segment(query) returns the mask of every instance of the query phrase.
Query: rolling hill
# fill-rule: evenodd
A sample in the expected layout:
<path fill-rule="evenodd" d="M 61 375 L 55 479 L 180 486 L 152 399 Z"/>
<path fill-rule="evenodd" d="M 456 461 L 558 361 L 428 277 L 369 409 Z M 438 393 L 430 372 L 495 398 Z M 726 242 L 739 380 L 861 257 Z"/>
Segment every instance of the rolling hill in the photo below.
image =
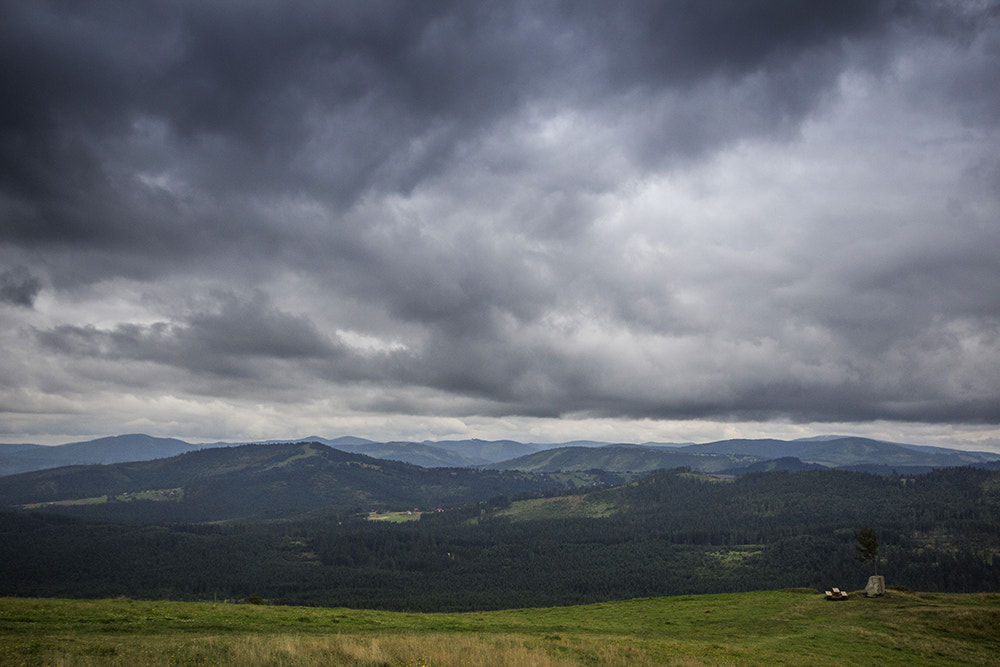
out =
<path fill-rule="evenodd" d="M 815 468 L 847 469 L 885 474 L 894 471 L 916 473 L 938 468 L 972 465 L 985 465 L 1000 458 L 995 454 L 903 445 L 856 437 L 833 437 L 828 439 L 803 441 L 733 439 L 709 443 L 673 447 L 622 444 L 599 447 L 559 447 L 484 466 L 491 469 L 511 469 L 535 472 L 555 472 L 561 470 L 649 471 L 687 466 L 702 472 L 733 474 L 772 470 L 795 470 Z"/>
<path fill-rule="evenodd" d="M 424 508 L 489 499 L 494 496 L 538 493 L 561 486 L 552 477 L 512 471 L 482 471 L 465 468 L 427 468 L 340 451 L 315 442 L 206 448 L 167 459 L 106 465 L 76 466 L 26 473 L 0 478 L 0 506 L 17 507 L 54 503 L 45 509 L 82 516 L 140 521 L 180 521 L 259 520 L 325 513 L 380 509 Z"/>

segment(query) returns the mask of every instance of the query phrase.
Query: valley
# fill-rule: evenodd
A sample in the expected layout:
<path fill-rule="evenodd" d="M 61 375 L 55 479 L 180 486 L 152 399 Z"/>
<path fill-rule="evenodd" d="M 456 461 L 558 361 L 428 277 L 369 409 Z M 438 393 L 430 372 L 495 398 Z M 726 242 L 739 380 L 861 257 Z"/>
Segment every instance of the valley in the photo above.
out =
<path fill-rule="evenodd" d="M 0 478 L 0 595 L 199 600 L 260 598 L 274 603 L 435 612 L 585 604 L 633 598 L 865 584 L 866 568 L 855 560 L 853 531 L 869 524 L 879 535 L 881 567 L 890 584 L 931 592 L 1000 592 L 1000 473 L 985 467 L 947 467 L 920 474 L 885 474 L 825 469 L 714 475 L 686 467 L 641 474 L 597 470 L 548 472 L 462 468 L 431 468 L 344 452 L 314 442 L 210 448 L 152 461 L 51 469 Z"/>
<path fill-rule="evenodd" d="M 437 468 L 349 452 L 313 440 L 199 448 L 166 458 L 51 468 L 0 477 L 0 597 L 2 664 L 326 664 L 361 665 L 487 665 L 500 655 L 511 665 L 646 664 L 840 664 L 845 661 L 915 664 L 986 664 L 996 646 L 1000 579 L 1000 472 L 991 460 L 907 472 L 903 464 L 961 462 L 963 455 L 847 441 L 806 445 L 802 452 L 843 467 L 766 456 L 786 454 L 787 442 L 727 442 L 687 453 L 653 446 L 579 444 L 522 454 L 505 464 Z M 856 559 L 855 530 L 869 525 L 878 536 L 878 566 L 891 588 L 887 595 L 869 601 L 860 593 L 872 568 Z M 828 603 L 821 592 L 834 586 L 853 592 L 846 601 Z M 904 470 L 880 474 L 850 468 L 889 465 L 893 458 Z M 510 451 L 515 445 L 474 443 L 478 451 Z M 699 465 L 636 470 L 666 461 Z"/>

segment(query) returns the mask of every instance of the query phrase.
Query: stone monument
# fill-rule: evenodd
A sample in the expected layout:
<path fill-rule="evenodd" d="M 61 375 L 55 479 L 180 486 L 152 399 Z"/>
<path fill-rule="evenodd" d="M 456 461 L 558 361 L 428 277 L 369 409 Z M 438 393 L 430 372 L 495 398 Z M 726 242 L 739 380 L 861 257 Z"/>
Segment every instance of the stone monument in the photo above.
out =
<path fill-rule="evenodd" d="M 876 597 L 885 594 L 885 578 L 881 575 L 870 576 L 865 591 L 866 597 Z"/>

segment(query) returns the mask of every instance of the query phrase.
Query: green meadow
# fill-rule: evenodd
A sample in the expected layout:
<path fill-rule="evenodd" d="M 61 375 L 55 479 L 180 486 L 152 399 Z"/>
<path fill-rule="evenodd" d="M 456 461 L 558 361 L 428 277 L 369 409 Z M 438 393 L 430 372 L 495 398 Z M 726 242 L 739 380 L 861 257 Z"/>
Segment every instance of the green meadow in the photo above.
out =
<path fill-rule="evenodd" d="M 815 590 L 800 590 L 642 599 L 582 606 L 449 614 L 422 614 L 345 609 L 240 604 L 20 598 L 0 598 L 0 665 L 53 666 L 119 665 L 134 667 L 149 665 L 316 666 L 403 667 L 625 665 L 995 665 L 1000 654 L 1000 594 L 929 594 L 890 590 L 884 598 L 868 599 L 856 592 L 847 600 L 832 602 Z"/>
<path fill-rule="evenodd" d="M 418 511 L 379 512 L 371 511 L 367 518 L 372 521 L 381 521 L 391 523 L 400 523 L 413 521 L 417 521 L 422 517 L 422 512 Z"/>

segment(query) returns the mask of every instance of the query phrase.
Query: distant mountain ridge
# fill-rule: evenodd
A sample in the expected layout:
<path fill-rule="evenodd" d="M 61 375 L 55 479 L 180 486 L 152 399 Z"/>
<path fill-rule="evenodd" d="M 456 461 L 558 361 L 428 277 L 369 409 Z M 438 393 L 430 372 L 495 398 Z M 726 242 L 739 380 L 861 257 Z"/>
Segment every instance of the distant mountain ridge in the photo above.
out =
<path fill-rule="evenodd" d="M 88 441 L 74 442 L 56 446 L 28 445 L 0 445 L 0 476 L 72 465 L 107 464 L 172 457 L 186 452 L 202 449 L 202 445 L 193 444 L 174 438 L 162 438 L 141 434 L 127 434 L 100 438 Z"/>
<path fill-rule="evenodd" d="M 768 439 L 757 440 L 733 439 L 683 447 L 681 451 L 694 451 L 708 453 L 737 453 L 768 459 L 795 457 L 807 463 L 814 463 L 833 468 L 844 466 L 875 465 L 886 465 L 948 467 L 967 465 L 998 459 L 1000 455 L 908 446 L 860 437 L 846 436 L 831 439 L 803 441 L 787 441 Z"/>
<path fill-rule="evenodd" d="M 911 472 L 966 465 L 980 465 L 1000 460 L 999 454 L 895 443 L 851 436 L 821 436 L 789 441 L 774 439 L 734 439 L 697 444 L 653 443 L 636 444 L 583 441 L 544 444 L 502 440 L 493 441 L 477 439 L 411 442 L 378 442 L 349 435 L 332 439 L 312 435 L 303 439 L 270 440 L 267 444 L 316 442 L 342 451 L 413 464 L 427 468 L 472 467 L 541 471 L 602 469 L 619 472 L 639 472 L 685 465 L 705 472 L 736 472 L 771 460 L 795 458 L 808 465 L 880 472 L 895 470 Z M 53 446 L 29 444 L 0 444 L 0 476 L 73 465 L 106 464 L 153 460 L 202 449 L 266 443 L 222 442 L 194 444 L 173 438 L 163 438 L 140 434 L 130 434 Z"/>

